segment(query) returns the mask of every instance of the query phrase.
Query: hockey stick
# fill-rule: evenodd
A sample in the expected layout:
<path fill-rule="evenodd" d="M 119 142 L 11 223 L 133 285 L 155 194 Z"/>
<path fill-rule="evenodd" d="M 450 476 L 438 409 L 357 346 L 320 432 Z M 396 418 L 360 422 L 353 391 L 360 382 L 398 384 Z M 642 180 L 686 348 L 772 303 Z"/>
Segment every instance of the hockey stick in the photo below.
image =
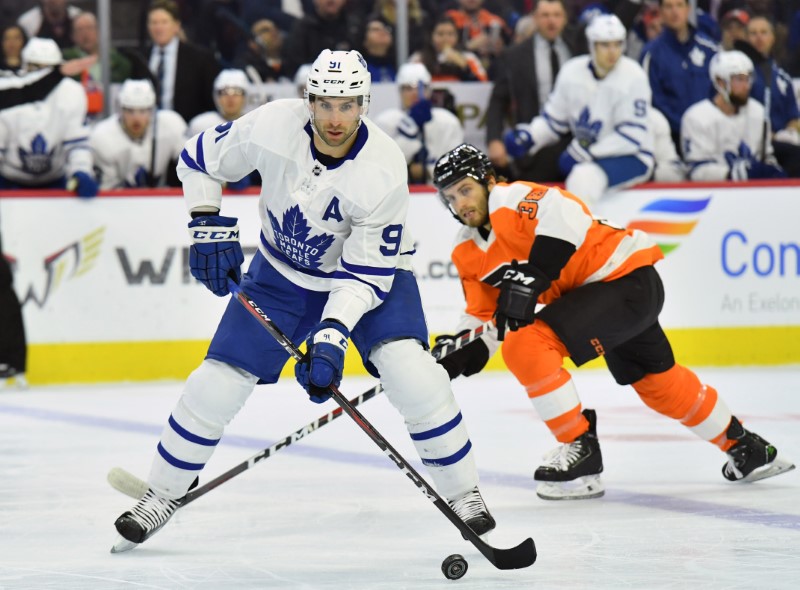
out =
<path fill-rule="evenodd" d="M 329 391 L 336 402 L 392 461 L 442 513 L 461 533 L 463 537 L 469 541 L 496 567 L 501 570 L 526 568 L 535 562 L 537 555 L 533 540 L 529 537 L 517 546 L 509 549 L 497 549 L 487 544 L 468 526 L 464 523 L 449 505 L 390 444 L 344 396 L 335 385 L 330 385 Z M 229 279 L 228 284 L 232 294 L 297 362 L 304 356 L 293 343 L 253 300 L 247 296 L 233 280 Z"/>
<path fill-rule="evenodd" d="M 257 463 L 292 444 L 341 416 L 343 412 L 342 407 L 338 407 L 327 414 L 302 427 L 269 447 L 259 451 L 251 457 L 218 476 L 214 479 L 191 491 L 187 494 L 184 506 L 252 467 Z M 108 472 L 107 479 L 113 488 L 135 499 L 140 499 L 148 491 L 148 483 L 120 467 L 114 467 Z M 495 325 L 492 320 L 477 327 L 443 347 L 435 356 L 437 360 L 451 354 L 479 338 Z M 360 405 L 382 392 L 382 386 L 379 384 L 348 402 L 354 407 Z"/>

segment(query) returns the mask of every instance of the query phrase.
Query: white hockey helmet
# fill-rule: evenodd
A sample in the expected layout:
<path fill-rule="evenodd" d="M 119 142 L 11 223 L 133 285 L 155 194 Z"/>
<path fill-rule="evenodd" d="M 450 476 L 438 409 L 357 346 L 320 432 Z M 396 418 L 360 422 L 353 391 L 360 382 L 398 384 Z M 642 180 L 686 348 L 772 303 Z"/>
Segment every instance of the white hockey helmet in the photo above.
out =
<path fill-rule="evenodd" d="M 401 65 L 397 73 L 396 79 L 396 83 L 401 86 L 411 86 L 416 87 L 421 82 L 425 87 L 430 86 L 432 79 L 431 75 L 423 63 L 406 63 Z"/>
<path fill-rule="evenodd" d="M 26 44 L 21 52 L 21 60 L 24 68 L 27 69 L 29 65 L 34 65 L 42 67 L 60 65 L 63 61 L 63 57 L 57 43 L 52 39 L 33 37 Z"/>
<path fill-rule="evenodd" d="M 250 87 L 249 79 L 243 70 L 237 69 L 224 69 L 216 76 L 214 83 L 214 91 L 217 92 L 227 88 L 242 89 L 246 95 Z"/>
<path fill-rule="evenodd" d="M 306 94 L 309 107 L 314 97 L 320 96 L 331 97 L 358 97 L 362 110 L 361 114 L 365 115 L 368 110 L 371 85 L 371 76 L 367 68 L 366 62 L 360 53 L 354 50 L 346 51 L 334 51 L 324 49 L 310 67 L 306 85 Z"/>
<path fill-rule="evenodd" d="M 156 96 L 153 87 L 149 80 L 143 79 L 138 80 L 128 79 L 122 85 L 118 95 L 119 104 L 121 108 L 134 109 L 149 109 L 154 107 L 156 103 Z"/>
<path fill-rule="evenodd" d="M 595 47 L 595 43 L 600 42 L 609 42 L 618 41 L 622 42 L 622 51 L 625 52 L 625 42 L 627 34 L 626 28 L 617 16 L 612 14 L 598 14 L 592 18 L 585 31 L 590 51 L 592 61 L 596 64 Z"/>
<path fill-rule="evenodd" d="M 737 50 L 730 51 L 721 51 L 714 55 L 711 60 L 709 66 L 709 76 L 716 90 L 724 97 L 726 101 L 730 102 L 730 80 L 732 76 L 743 74 L 752 79 L 754 68 L 753 61 L 744 53 Z"/>

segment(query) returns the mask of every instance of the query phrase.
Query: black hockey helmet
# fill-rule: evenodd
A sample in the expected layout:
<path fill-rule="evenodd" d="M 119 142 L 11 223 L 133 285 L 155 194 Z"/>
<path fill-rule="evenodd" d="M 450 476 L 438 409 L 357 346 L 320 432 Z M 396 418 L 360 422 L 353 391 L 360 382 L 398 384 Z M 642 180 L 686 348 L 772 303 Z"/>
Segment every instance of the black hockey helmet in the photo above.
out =
<path fill-rule="evenodd" d="M 496 176 L 494 169 L 486 154 L 471 144 L 463 143 L 440 157 L 435 165 L 433 173 L 433 184 L 438 190 L 438 196 L 451 213 L 459 222 L 464 223 L 453 210 L 443 195 L 441 191 L 467 177 L 472 178 L 488 189 L 488 178 Z"/>

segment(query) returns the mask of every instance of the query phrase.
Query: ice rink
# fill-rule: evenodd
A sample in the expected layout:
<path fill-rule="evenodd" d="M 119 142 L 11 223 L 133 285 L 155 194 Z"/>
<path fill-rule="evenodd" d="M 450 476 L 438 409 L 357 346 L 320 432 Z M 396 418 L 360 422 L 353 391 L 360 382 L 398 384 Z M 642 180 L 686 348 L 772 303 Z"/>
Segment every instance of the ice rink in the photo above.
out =
<path fill-rule="evenodd" d="M 646 408 L 631 389 L 618 387 L 604 371 L 575 372 L 584 405 L 598 410 L 598 431 L 604 455 L 606 495 L 601 499 L 550 503 L 536 497 L 531 472 L 554 443 L 513 378 L 496 372 L 453 382 L 477 455 L 484 496 L 499 525 L 489 540 L 496 547 L 509 547 L 532 535 L 538 550 L 538 561 L 526 570 L 498 571 L 482 557 L 346 415 L 260 463 L 180 511 L 162 531 L 132 552 L 112 556 L 113 520 L 134 503 L 105 483 L 108 470 L 117 465 L 145 477 L 162 427 L 179 394 L 182 383 L 100 386 L 34 387 L 25 392 L 0 392 L 0 589 L 415 589 L 461 588 L 466 589 L 795 589 L 800 587 L 800 470 L 752 484 L 730 484 L 719 473 L 725 456 L 678 425 Z M 761 369 L 699 369 L 700 378 L 715 386 L 744 425 L 775 444 L 783 455 L 800 462 L 800 367 Z M 327 408 L 310 403 L 294 381 L 284 380 L 280 386 L 260 387 L 230 427 L 200 480 L 210 479 L 325 413 Z M 360 406 L 364 414 L 414 466 L 422 469 L 399 418 L 383 395 Z M 457 581 L 446 580 L 439 569 L 443 558 L 461 552 L 470 563 L 466 576 Z M 350 399 L 375 384 L 366 378 L 346 378 L 341 389 Z"/>

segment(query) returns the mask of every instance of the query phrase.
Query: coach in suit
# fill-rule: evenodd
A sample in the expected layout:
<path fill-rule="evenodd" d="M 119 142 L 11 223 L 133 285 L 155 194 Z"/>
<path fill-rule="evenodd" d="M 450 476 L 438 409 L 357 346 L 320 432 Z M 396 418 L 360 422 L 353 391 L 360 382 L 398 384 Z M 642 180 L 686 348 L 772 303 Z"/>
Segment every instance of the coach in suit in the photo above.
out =
<path fill-rule="evenodd" d="M 149 5 L 147 22 L 148 30 L 153 45 L 149 55 L 148 64 L 151 75 L 156 84 L 158 108 L 176 110 L 187 122 L 200 113 L 217 110 L 213 101 L 213 85 L 220 68 L 213 54 L 206 49 L 181 41 L 179 35 L 181 28 L 179 11 L 176 3 L 172 0 L 156 0 Z"/>

